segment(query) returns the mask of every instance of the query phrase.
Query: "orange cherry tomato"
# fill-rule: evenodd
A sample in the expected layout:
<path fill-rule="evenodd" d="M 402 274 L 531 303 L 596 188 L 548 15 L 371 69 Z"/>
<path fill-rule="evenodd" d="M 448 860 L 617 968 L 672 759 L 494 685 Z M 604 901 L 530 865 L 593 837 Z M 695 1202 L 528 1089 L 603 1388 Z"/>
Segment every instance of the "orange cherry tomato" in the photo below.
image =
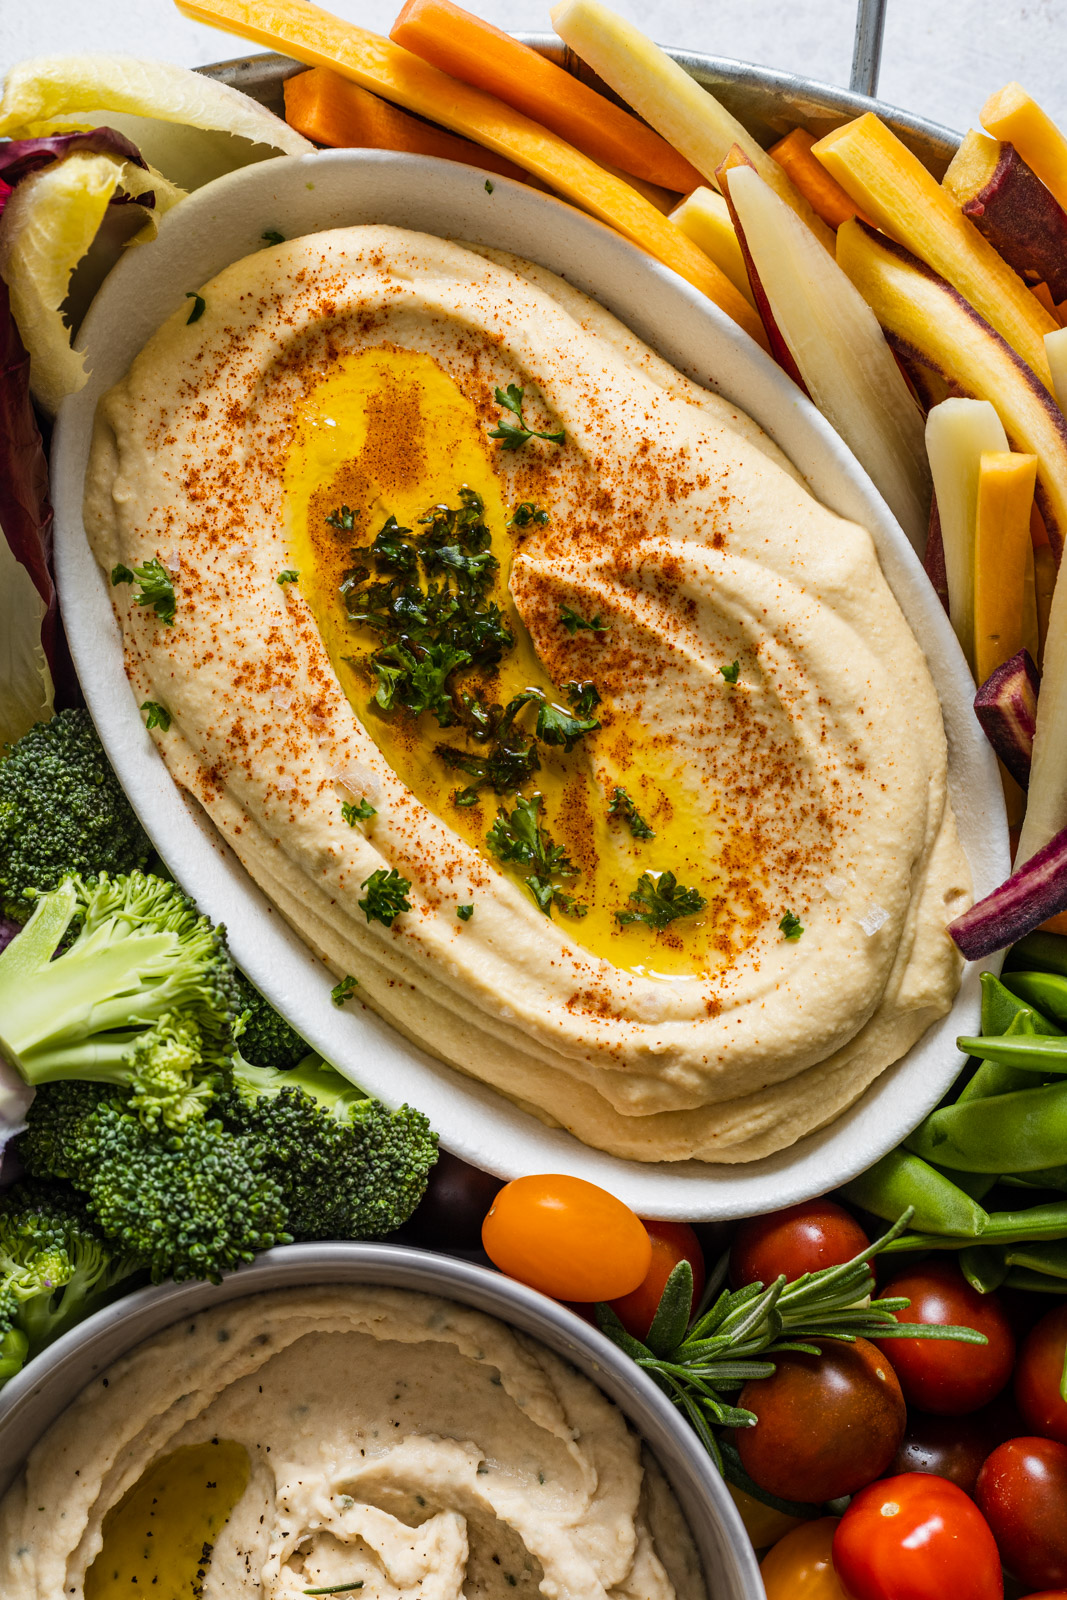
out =
<path fill-rule="evenodd" d="M 780 1540 L 765 1557 L 760 1568 L 768 1600 L 849 1600 L 836 1574 L 832 1562 L 832 1541 L 839 1519 L 830 1517 L 803 1523 Z"/>
<path fill-rule="evenodd" d="M 496 1196 L 482 1226 L 482 1242 L 488 1256 L 501 1271 L 556 1299 L 587 1302 L 612 1299 L 636 1289 L 647 1275 L 652 1255 L 652 1242 L 642 1222 L 624 1203 L 597 1185 L 565 1175 L 548 1174 L 524 1177 L 507 1184 Z"/>
<path fill-rule="evenodd" d="M 688 1260 L 693 1271 L 693 1297 L 691 1305 L 698 1303 L 704 1287 L 705 1275 L 703 1252 L 695 1232 L 688 1224 L 662 1221 L 645 1221 L 644 1225 L 651 1241 L 651 1262 L 646 1276 L 638 1287 L 626 1295 L 612 1299 L 611 1304 L 626 1330 L 635 1338 L 644 1340 L 650 1328 L 666 1282 L 674 1268 L 683 1259 Z"/>

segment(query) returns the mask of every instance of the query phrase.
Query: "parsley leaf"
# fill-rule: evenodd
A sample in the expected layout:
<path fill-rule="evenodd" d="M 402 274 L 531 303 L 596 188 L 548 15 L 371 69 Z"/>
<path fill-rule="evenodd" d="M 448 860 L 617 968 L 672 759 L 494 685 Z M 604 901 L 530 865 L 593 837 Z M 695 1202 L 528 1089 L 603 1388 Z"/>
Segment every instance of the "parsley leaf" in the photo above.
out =
<path fill-rule="evenodd" d="M 569 754 L 577 741 L 588 733 L 600 728 L 601 724 L 596 718 L 576 716 L 559 706 L 551 703 L 541 697 L 536 723 L 536 734 L 546 745 L 561 746 Z"/>
<path fill-rule="evenodd" d="M 609 808 L 609 815 L 622 817 L 627 823 L 633 838 L 641 840 L 649 840 L 655 837 L 654 831 L 638 812 L 634 801 L 625 788 L 615 786 Z"/>
<path fill-rule="evenodd" d="M 601 696 L 591 681 L 572 681 L 562 686 L 571 705 L 579 715 L 585 717 L 589 716 L 601 702 Z"/>
<path fill-rule="evenodd" d="M 196 323 L 202 316 L 206 308 L 206 301 L 198 292 L 188 291 L 185 297 L 192 299 L 194 303 L 187 319 L 187 326 Z"/>
<path fill-rule="evenodd" d="M 539 820 L 543 799 L 539 792 L 530 797 L 519 797 L 511 814 L 502 807 L 486 838 L 491 851 L 501 862 L 534 868 L 524 881 L 541 911 L 550 916 L 554 904 L 567 915 L 584 916 L 588 908 L 579 904 L 557 884 L 553 882 L 554 878 L 570 879 L 578 876 L 578 870 L 567 856 L 563 847 L 553 843 Z"/>
<path fill-rule="evenodd" d="M 296 582 L 299 577 L 299 571 L 296 569 L 285 569 L 277 575 L 276 581 L 281 586 Z"/>
<path fill-rule="evenodd" d="M 111 579 L 112 587 L 122 583 L 137 582 L 141 587 L 141 593 L 133 597 L 136 604 L 143 606 L 151 606 L 159 618 L 167 625 L 173 624 L 176 610 L 176 601 L 172 580 L 159 559 L 154 556 L 140 566 L 131 569 L 121 563 L 112 568 Z"/>
<path fill-rule="evenodd" d="M 534 524 L 541 526 L 547 525 L 550 519 L 548 511 L 538 507 L 532 502 L 526 501 L 519 504 L 515 509 L 508 526 L 522 529 Z"/>
<path fill-rule="evenodd" d="M 339 531 L 346 532 L 353 532 L 355 513 L 347 504 L 342 504 L 341 506 L 328 514 L 325 518 L 326 524 Z"/>
<path fill-rule="evenodd" d="M 360 884 L 369 892 L 357 902 L 364 911 L 368 923 L 375 920 L 390 928 L 396 917 L 404 912 L 410 911 L 411 906 L 406 897 L 411 887 L 410 881 L 404 878 L 394 869 L 379 868 Z"/>
<path fill-rule="evenodd" d="M 579 631 L 588 631 L 600 634 L 610 631 L 610 624 L 603 622 L 600 613 L 590 621 L 567 605 L 561 605 L 559 612 L 560 621 L 566 630 L 572 637 Z"/>
<path fill-rule="evenodd" d="M 494 186 L 490 180 L 486 178 L 484 185 L 485 192 L 491 195 L 494 191 Z"/>
<path fill-rule="evenodd" d="M 261 235 L 261 239 L 265 245 L 276 246 L 285 241 L 286 236 L 280 232 L 274 229 L 267 229 Z"/>
<path fill-rule="evenodd" d="M 695 889 L 678 885 L 673 872 L 666 871 L 655 874 L 648 872 L 642 874 L 635 889 L 629 895 L 630 900 L 647 909 L 635 912 L 627 910 L 616 912 L 616 917 L 621 924 L 643 923 L 659 932 L 676 919 L 697 914 L 706 907 L 706 899 Z"/>
<path fill-rule="evenodd" d="M 467 905 L 459 905 L 456 909 L 456 914 L 459 919 L 466 922 L 472 919 L 475 909 L 472 903 Z"/>
<path fill-rule="evenodd" d="M 352 996 L 358 986 L 358 979 L 350 975 L 346 975 L 331 990 L 331 1001 L 335 1006 L 340 1007 Z"/>
<path fill-rule="evenodd" d="M 164 732 L 168 731 L 172 722 L 171 714 L 161 703 L 147 700 L 141 704 L 140 709 L 147 713 L 145 725 L 147 729 L 159 728 Z"/>
<path fill-rule="evenodd" d="M 377 814 L 376 808 L 370 805 L 365 798 L 361 798 L 359 802 L 342 802 L 341 809 L 343 819 L 350 827 L 354 827 L 358 822 L 367 820 Z"/>
<path fill-rule="evenodd" d="M 735 659 L 733 662 L 726 666 L 721 666 L 719 670 L 726 683 L 730 685 L 737 685 L 739 678 L 740 666 L 739 661 Z"/>
<path fill-rule="evenodd" d="M 511 383 L 505 391 L 498 387 L 494 391 L 495 401 L 518 418 L 517 425 L 502 418 L 497 427 L 489 432 L 489 438 L 501 440 L 504 450 L 513 451 L 523 447 L 532 437 L 563 445 L 566 437 L 565 430 L 547 431 L 532 429 L 526 426 L 523 415 L 525 389 Z"/>
<path fill-rule="evenodd" d="M 787 941 L 794 942 L 800 938 L 804 931 L 803 925 L 792 911 L 787 910 L 779 924 L 780 930 Z"/>

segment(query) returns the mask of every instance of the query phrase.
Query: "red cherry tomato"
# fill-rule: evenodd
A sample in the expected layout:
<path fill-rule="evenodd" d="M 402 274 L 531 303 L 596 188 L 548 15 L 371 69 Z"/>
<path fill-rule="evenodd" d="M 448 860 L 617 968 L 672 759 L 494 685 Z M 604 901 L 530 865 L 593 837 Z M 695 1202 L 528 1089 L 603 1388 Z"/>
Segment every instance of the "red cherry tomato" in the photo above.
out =
<path fill-rule="evenodd" d="M 838 1518 L 823 1518 L 803 1523 L 779 1540 L 763 1559 L 760 1570 L 768 1600 L 848 1600 L 832 1565 L 832 1545 Z"/>
<path fill-rule="evenodd" d="M 861 1338 L 850 1344 L 832 1340 L 820 1341 L 821 1357 L 797 1353 L 776 1357 L 776 1371 L 772 1377 L 748 1382 L 740 1394 L 739 1405 L 757 1414 L 757 1425 L 737 1430 L 735 1440 L 745 1470 L 757 1485 L 782 1499 L 818 1503 L 852 1493 L 879 1476 L 892 1459 L 905 1429 L 905 1404 L 891 1365 L 872 1344 Z"/>
<path fill-rule="evenodd" d="M 807 1272 L 845 1263 L 863 1251 L 870 1242 L 859 1225 L 844 1208 L 831 1201 L 820 1199 L 794 1205 L 742 1222 L 736 1233 L 730 1255 L 730 1279 L 736 1289 L 755 1281 L 770 1283 L 783 1273 L 790 1282 Z"/>
<path fill-rule="evenodd" d="M 991 1428 L 988 1414 L 984 1412 L 958 1417 L 928 1415 L 917 1411 L 909 1414 L 905 1435 L 890 1465 L 887 1477 L 908 1473 L 924 1473 L 938 1476 L 953 1482 L 973 1498 L 979 1472 L 987 1457 L 1005 1435 Z"/>
<path fill-rule="evenodd" d="M 1008 1440 L 989 1456 L 979 1476 L 976 1499 L 994 1534 L 1004 1565 L 1026 1586 L 1050 1587 L 1067 1585 L 1067 1445 L 1035 1436 Z"/>
<path fill-rule="evenodd" d="M 704 1287 L 705 1271 L 703 1252 L 694 1230 L 688 1224 L 662 1221 L 645 1221 L 644 1225 L 650 1237 L 652 1253 L 650 1266 L 645 1278 L 635 1290 L 610 1302 L 623 1325 L 633 1337 L 643 1341 L 649 1330 L 667 1280 L 676 1265 L 684 1259 L 689 1261 L 693 1274 L 693 1295 L 691 1306 L 698 1303 Z"/>
<path fill-rule="evenodd" d="M 875 1483 L 861 1491 L 848 1507 L 833 1539 L 834 1566 L 851 1600 L 1003 1600 L 1003 1580 L 997 1546 L 984 1517 L 965 1493 L 947 1480 L 925 1474 L 905 1474 Z"/>
<path fill-rule="evenodd" d="M 563 1175 L 528 1176 L 509 1183 L 497 1194 L 482 1226 L 482 1242 L 488 1256 L 501 1271 L 557 1299 L 573 1301 L 608 1300 L 633 1291 L 647 1276 L 652 1254 L 651 1240 L 639 1218 L 615 1196 L 587 1181 Z"/>
<path fill-rule="evenodd" d="M 1020 1351 L 1015 1376 L 1015 1394 L 1019 1408 L 1028 1427 L 1040 1434 L 1067 1445 L 1067 1403 L 1061 1392 L 1067 1356 L 1067 1305 L 1061 1305 L 1046 1314 L 1031 1330 Z"/>
<path fill-rule="evenodd" d="M 959 1415 L 979 1409 L 995 1397 L 1011 1377 L 1016 1342 L 1008 1319 L 995 1293 L 982 1295 L 972 1288 L 953 1261 L 925 1261 L 892 1279 L 883 1291 L 887 1297 L 903 1296 L 911 1300 L 911 1307 L 896 1314 L 900 1323 L 944 1323 L 972 1327 L 986 1336 L 988 1343 L 982 1346 L 937 1339 L 895 1339 L 884 1341 L 883 1349 L 895 1369 L 908 1404 L 941 1415 Z"/>

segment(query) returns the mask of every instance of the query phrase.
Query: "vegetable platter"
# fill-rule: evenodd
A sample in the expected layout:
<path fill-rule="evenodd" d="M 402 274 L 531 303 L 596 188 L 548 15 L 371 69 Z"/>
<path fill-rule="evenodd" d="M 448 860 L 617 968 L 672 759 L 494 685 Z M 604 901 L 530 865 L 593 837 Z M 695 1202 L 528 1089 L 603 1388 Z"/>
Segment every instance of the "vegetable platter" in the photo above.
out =
<path fill-rule="evenodd" d="M 0 1039 L 10 1143 L 0 1206 L 0 1378 L 10 1380 L 96 1308 L 150 1280 L 220 1279 L 275 1245 L 383 1237 L 474 1257 L 568 1308 L 652 1378 L 726 1478 L 762 1562 L 767 1600 L 987 1600 L 1064 1595 L 1067 1586 L 1067 987 L 1067 589 L 1055 579 L 1067 521 L 1066 286 L 1067 139 L 1018 84 L 993 93 L 966 139 L 871 102 L 783 75 L 664 53 L 597 0 L 564 0 L 552 14 L 561 42 L 511 40 L 444 0 L 408 0 L 388 43 L 295 0 L 180 0 L 181 10 L 285 53 L 206 69 L 207 88 L 147 63 L 140 83 L 114 60 L 15 71 L 0 102 L 1 265 L 15 317 L 2 317 L 7 487 L 0 502 L 11 640 L 0 775 Z M 950 739 L 949 779 L 978 902 L 949 928 L 968 966 L 956 1007 L 855 1108 L 798 1147 L 737 1173 L 646 1168 L 586 1150 L 430 1060 L 352 1003 L 354 976 L 333 984 L 174 786 L 145 735 L 170 721 L 165 703 L 131 699 L 107 587 L 84 546 L 80 499 L 94 405 L 168 313 L 205 314 L 200 285 L 236 258 L 286 237 L 373 218 L 522 252 L 594 295 L 667 359 L 749 411 L 827 505 L 869 528 L 891 587 L 930 659 Z M 173 619 L 175 575 L 162 560 L 110 574 L 165 626 Z M 522 391 L 498 393 L 509 448 L 563 437 L 524 421 Z M 29 389 L 42 413 L 58 411 L 53 452 L 58 547 L 51 567 L 49 486 Z M 73 348 L 60 312 L 103 280 Z M 88 710 L 81 709 L 56 612 L 53 569 Z M 96 268 L 70 279 L 105 218 L 136 225 L 99 232 Z M 224 171 L 234 134 L 253 163 Z M 786 911 L 782 939 L 802 937 L 803 920 Z"/>

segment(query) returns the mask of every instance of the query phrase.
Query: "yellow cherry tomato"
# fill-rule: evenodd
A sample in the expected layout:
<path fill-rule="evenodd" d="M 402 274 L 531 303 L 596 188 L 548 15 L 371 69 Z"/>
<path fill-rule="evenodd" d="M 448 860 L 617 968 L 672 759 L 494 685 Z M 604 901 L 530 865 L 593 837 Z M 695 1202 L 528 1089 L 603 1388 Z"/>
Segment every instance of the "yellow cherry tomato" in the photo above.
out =
<path fill-rule="evenodd" d="M 848 1600 L 848 1595 L 834 1571 L 831 1554 L 833 1537 L 840 1518 L 822 1518 L 814 1521 L 804 1522 L 774 1545 L 763 1561 L 760 1568 L 768 1600 Z"/>
<path fill-rule="evenodd" d="M 727 1488 L 740 1513 L 747 1534 L 756 1551 L 764 1550 L 780 1541 L 788 1532 L 805 1525 L 803 1521 L 773 1508 L 732 1484 L 727 1483 Z"/>
<path fill-rule="evenodd" d="M 586 1302 L 612 1299 L 635 1290 L 649 1272 L 652 1252 L 651 1239 L 639 1218 L 615 1196 L 587 1181 L 563 1175 L 538 1175 L 521 1178 L 506 1185 L 497 1195 L 482 1225 L 482 1242 L 488 1256 L 501 1271 L 556 1299 Z"/>

